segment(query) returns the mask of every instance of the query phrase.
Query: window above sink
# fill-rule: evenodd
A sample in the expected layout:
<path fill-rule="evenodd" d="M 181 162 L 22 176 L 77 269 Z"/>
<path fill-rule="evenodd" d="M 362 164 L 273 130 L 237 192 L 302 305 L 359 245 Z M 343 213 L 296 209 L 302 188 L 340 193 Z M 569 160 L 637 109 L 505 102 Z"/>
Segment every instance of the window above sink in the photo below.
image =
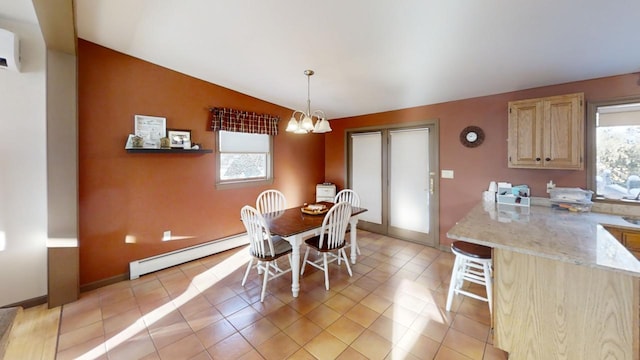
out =
<path fill-rule="evenodd" d="M 627 98 L 608 101 L 590 103 L 588 107 L 587 132 L 587 146 L 589 153 L 587 167 L 589 189 L 595 192 L 595 199 L 628 204 L 640 204 L 640 98 Z"/>

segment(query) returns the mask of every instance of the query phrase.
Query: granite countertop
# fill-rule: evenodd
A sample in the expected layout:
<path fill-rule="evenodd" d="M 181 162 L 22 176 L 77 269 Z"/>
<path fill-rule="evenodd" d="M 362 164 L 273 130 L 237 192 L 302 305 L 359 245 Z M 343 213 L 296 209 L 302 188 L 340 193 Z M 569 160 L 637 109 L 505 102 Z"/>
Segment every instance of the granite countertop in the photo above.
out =
<path fill-rule="evenodd" d="M 640 226 L 628 223 L 619 215 L 591 212 L 579 213 L 555 209 L 548 206 L 536 206 L 526 207 L 498 204 L 491 202 L 481 202 L 446 233 L 449 238 L 551 259 L 566 262 L 620 272 L 640 277 L 640 262 L 602 226 L 609 225 L 631 229 L 640 230 Z"/>

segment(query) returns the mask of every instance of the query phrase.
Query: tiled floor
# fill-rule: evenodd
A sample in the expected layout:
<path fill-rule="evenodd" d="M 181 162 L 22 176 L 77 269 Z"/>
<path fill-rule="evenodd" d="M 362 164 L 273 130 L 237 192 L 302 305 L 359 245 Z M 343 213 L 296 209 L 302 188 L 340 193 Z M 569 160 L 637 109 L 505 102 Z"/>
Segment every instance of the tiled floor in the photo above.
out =
<path fill-rule="evenodd" d="M 240 284 L 248 259 L 247 248 L 237 249 L 83 294 L 80 300 L 63 307 L 58 347 L 57 359 L 316 359 L 507 359 L 506 354 L 492 346 L 489 311 L 486 303 L 465 297 L 457 297 L 451 313 L 444 310 L 453 256 L 435 249 L 359 230 L 358 241 L 362 253 L 353 269 L 353 277 L 349 277 L 344 264 L 340 269 L 335 262 L 330 267 L 330 291 L 325 291 L 323 273 L 309 266 L 301 278 L 301 291 L 298 299 L 291 296 L 289 274 L 269 282 L 264 304 L 260 302 L 261 278 L 253 271 L 244 289 Z"/>

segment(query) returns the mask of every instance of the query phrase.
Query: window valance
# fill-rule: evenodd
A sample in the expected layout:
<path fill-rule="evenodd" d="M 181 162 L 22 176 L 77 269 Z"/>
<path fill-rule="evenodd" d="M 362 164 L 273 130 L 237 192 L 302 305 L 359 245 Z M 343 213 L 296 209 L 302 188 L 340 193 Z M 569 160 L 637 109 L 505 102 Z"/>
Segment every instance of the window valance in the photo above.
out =
<path fill-rule="evenodd" d="M 210 108 L 210 129 L 213 131 L 223 130 L 223 131 L 273 135 L 277 135 L 278 131 L 278 125 L 279 117 L 267 114 L 260 114 L 227 108 Z"/>

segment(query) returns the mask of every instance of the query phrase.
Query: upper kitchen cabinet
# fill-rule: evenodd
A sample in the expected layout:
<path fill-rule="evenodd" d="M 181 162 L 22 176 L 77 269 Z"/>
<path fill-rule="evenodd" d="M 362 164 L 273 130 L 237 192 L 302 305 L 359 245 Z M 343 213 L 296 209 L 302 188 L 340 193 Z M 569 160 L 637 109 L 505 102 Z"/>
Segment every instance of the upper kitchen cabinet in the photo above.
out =
<path fill-rule="evenodd" d="M 571 94 L 551 97 L 515 101 L 508 104 L 509 114 L 508 167 L 513 168 L 534 168 L 580 170 L 584 169 L 584 93 Z"/>

